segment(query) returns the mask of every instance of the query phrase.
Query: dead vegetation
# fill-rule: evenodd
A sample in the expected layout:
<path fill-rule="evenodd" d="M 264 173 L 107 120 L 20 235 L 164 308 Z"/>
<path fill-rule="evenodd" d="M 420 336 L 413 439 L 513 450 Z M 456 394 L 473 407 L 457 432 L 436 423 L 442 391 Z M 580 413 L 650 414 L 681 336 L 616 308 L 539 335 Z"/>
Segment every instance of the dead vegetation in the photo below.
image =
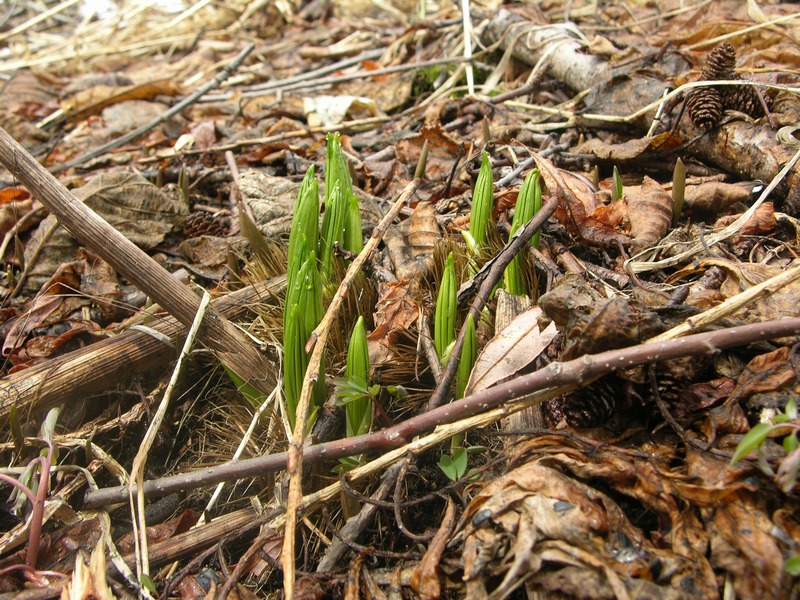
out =
<path fill-rule="evenodd" d="M 23 598 L 193 597 L 382 598 L 798 598 L 800 555 L 798 396 L 800 149 L 797 139 L 800 14 L 791 3 L 720 0 L 637 2 L 383 2 L 66 2 L 8 5 L 0 29 L 0 184 L 3 279 L 0 417 L 3 422 L 0 525 L 0 593 Z M 322 236 L 337 197 L 351 181 L 356 219 L 318 257 L 317 222 L 300 245 L 289 246 L 305 176 L 313 166 L 323 201 Z M 303 262 L 312 251 L 307 286 L 325 300 L 317 320 L 312 302 L 284 311 L 296 290 L 286 262 Z M 538 169 L 542 200 L 531 218 L 514 224 L 530 170 Z M 369 415 L 370 432 L 345 437 L 355 399 Z M 290 349 L 289 312 L 304 320 L 303 356 Z M 289 395 L 285 375 L 299 356 L 310 366 Z M 333 172 L 330 132 L 339 131 L 343 170 Z M 367 342 L 353 350 L 350 333 L 363 315 Z M 352 375 L 359 352 L 369 377 Z"/>

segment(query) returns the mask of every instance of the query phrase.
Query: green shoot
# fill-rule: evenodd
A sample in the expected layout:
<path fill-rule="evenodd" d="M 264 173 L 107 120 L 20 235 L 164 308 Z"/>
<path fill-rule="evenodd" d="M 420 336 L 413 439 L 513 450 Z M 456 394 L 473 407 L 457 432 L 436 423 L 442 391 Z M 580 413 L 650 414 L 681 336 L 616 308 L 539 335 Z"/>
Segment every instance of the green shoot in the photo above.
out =
<path fill-rule="evenodd" d="M 443 274 L 440 284 L 435 308 L 434 325 L 434 345 L 440 360 L 444 361 L 448 347 L 455 340 L 457 307 L 457 284 L 455 272 L 454 258 L 451 251 L 446 260 Z"/>
<path fill-rule="evenodd" d="M 673 202 L 673 211 L 672 226 L 677 228 L 685 197 L 685 168 L 680 158 L 678 158 L 674 167 L 673 178 L 672 196 Z"/>

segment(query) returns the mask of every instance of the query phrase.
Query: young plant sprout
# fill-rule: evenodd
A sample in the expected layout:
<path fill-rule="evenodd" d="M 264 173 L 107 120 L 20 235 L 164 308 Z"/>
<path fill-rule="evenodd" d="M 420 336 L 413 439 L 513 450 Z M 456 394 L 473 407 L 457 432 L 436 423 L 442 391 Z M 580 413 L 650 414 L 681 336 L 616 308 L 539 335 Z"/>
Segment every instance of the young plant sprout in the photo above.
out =
<path fill-rule="evenodd" d="M 512 236 L 529 221 L 541 209 L 542 199 L 539 171 L 535 169 L 528 174 L 518 195 L 517 201 L 510 232 Z M 526 295 L 526 287 L 522 272 L 523 258 L 517 254 L 504 272 L 504 282 L 506 290 L 511 294 Z M 531 239 L 531 244 L 538 248 L 540 237 L 538 230 Z"/>
<path fill-rule="evenodd" d="M 673 184 L 672 191 L 673 209 L 672 226 L 677 228 L 685 197 L 685 168 L 680 158 L 678 158 L 675 165 L 673 175 Z"/>
<path fill-rule="evenodd" d="M 440 361 L 445 362 L 449 348 L 454 341 L 456 333 L 457 299 L 457 283 L 455 273 L 454 257 L 451 251 L 446 260 L 443 274 L 440 284 L 435 308 L 434 327 L 434 346 Z"/>
<path fill-rule="evenodd" d="M 297 273 L 292 278 L 292 286 L 287 289 L 284 318 L 284 371 L 286 403 L 290 425 L 294 428 L 296 408 L 299 400 L 303 382 L 308 364 L 308 356 L 305 350 L 305 346 L 312 332 L 322 318 L 323 311 L 321 278 L 317 266 L 316 251 L 306 252 L 308 253 Z M 324 381 L 320 379 L 315 386 L 313 396 L 313 404 L 316 409 L 324 403 L 325 393 Z M 299 252 L 301 256 L 305 248 L 305 243 L 301 242 Z"/>
<path fill-rule="evenodd" d="M 477 254 L 481 248 L 487 244 L 488 236 L 488 230 L 493 209 L 493 179 L 491 165 L 488 156 L 484 151 L 479 173 L 473 194 L 469 232 L 462 232 L 467 243 L 468 248 L 473 254 Z"/>
<path fill-rule="evenodd" d="M 611 198 L 612 202 L 617 201 L 621 199 L 623 195 L 623 187 L 621 177 L 619 173 L 618 169 L 615 165 L 613 168 L 612 181 L 612 196 Z"/>
<path fill-rule="evenodd" d="M 345 405 L 346 425 L 346 437 L 352 437 L 368 433 L 372 425 L 374 410 L 372 398 L 368 389 L 370 369 L 366 335 L 363 316 L 360 316 L 355 325 L 349 342 L 345 375 L 345 383 L 350 383 L 350 386 L 340 386 L 337 390 L 339 401 Z"/>

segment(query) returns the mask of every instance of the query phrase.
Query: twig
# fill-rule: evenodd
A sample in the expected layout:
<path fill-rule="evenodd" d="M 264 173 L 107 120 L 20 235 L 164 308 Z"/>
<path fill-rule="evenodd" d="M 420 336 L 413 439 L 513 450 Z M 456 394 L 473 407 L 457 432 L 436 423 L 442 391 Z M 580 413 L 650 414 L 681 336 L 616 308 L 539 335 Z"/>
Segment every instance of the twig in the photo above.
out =
<path fill-rule="evenodd" d="M 283 79 L 245 87 L 242 92 L 243 97 L 263 95 L 266 91 L 279 90 L 283 91 L 283 87 L 299 82 L 319 79 L 321 76 L 341 70 L 351 66 L 359 64 L 366 60 L 373 60 L 380 57 L 384 53 L 384 49 L 374 49 L 360 54 L 356 56 L 340 60 L 326 66 Z"/>
<path fill-rule="evenodd" d="M 229 77 L 242 63 L 254 48 L 254 42 L 249 42 L 245 48 L 221 71 L 212 79 L 179 102 L 170 109 L 149 122 L 122 136 L 74 159 L 50 169 L 50 173 L 59 173 L 86 162 L 133 140 L 160 124 L 165 122 L 173 116 L 195 102 L 204 94 L 210 90 L 217 87 Z"/>
<path fill-rule="evenodd" d="M 562 392 L 560 388 L 571 389 L 588 381 L 619 370 L 654 362 L 689 356 L 700 356 L 751 343 L 800 334 L 800 317 L 769 321 L 692 335 L 674 340 L 656 342 L 584 356 L 567 362 L 554 362 L 536 372 L 519 377 L 419 415 L 380 431 L 359 436 L 306 447 L 303 451 L 303 461 L 310 464 L 368 452 L 395 450 L 404 446 L 414 437 L 441 427 L 446 438 L 456 433 L 450 425 L 460 419 L 467 419 L 494 410 L 498 419 L 513 411 L 544 400 L 550 391 Z M 150 481 L 144 484 L 145 497 L 151 497 L 237 479 L 255 476 L 286 468 L 288 453 L 283 452 Z M 92 508 L 125 500 L 127 487 L 116 487 L 87 492 L 84 498 L 85 507 Z M 405 447 L 404 451 L 416 451 L 418 447 L 415 442 Z M 530 403 L 521 403 L 526 397 Z M 351 473 L 361 472 L 359 467 Z"/>
<path fill-rule="evenodd" d="M 795 260 L 795 266 L 741 292 L 727 299 L 721 303 L 699 314 L 688 317 L 683 323 L 648 340 L 653 342 L 677 338 L 692 332 L 699 331 L 715 323 L 732 314 L 761 297 L 767 297 L 779 291 L 786 286 L 800 279 L 800 264 Z"/>
<path fill-rule="evenodd" d="M 367 78 L 426 68 L 433 66 L 445 65 L 468 62 L 464 57 L 446 57 L 417 62 L 413 62 L 367 71 L 366 70 L 342 75 L 336 75 L 320 79 L 303 77 L 297 81 L 289 83 L 282 81 L 276 82 L 270 87 L 258 87 L 259 95 L 267 89 L 278 90 L 285 92 L 346 82 L 354 80 L 363 80 Z M 484 50 L 479 53 L 474 54 L 471 60 L 475 60 L 488 51 Z M 242 96 L 256 95 L 245 92 Z"/>
<path fill-rule="evenodd" d="M 781 170 L 764 189 L 758 199 L 732 223 L 720 231 L 709 236 L 705 241 L 705 245 L 710 246 L 735 235 L 752 216 L 760 205 L 767 199 L 770 194 L 793 168 L 800 158 L 800 149 L 795 154 L 784 166 Z M 635 273 L 660 269 L 676 265 L 688 259 L 704 248 L 704 244 L 698 243 L 688 250 L 662 260 L 652 262 L 628 260 L 626 264 Z"/>
<path fill-rule="evenodd" d="M 58 13 L 67 9 L 81 1 L 82 0 L 65 0 L 65 1 L 39 14 L 25 22 L 10 30 L 0 34 L 0 42 L 4 41 L 10 37 L 23 32 L 32 27 Z"/>
<path fill-rule="evenodd" d="M 376 227 L 363 249 L 349 267 L 345 276 L 320 323 L 314 330 L 306 347 L 306 352 L 312 350 L 297 407 L 295 425 L 287 456 L 287 472 L 290 477 L 286 516 L 286 525 L 282 556 L 284 571 L 284 587 L 287 600 L 292 600 L 294 596 L 295 568 L 294 563 L 296 518 L 302 501 L 302 467 L 303 455 L 302 450 L 306 426 L 306 417 L 313 388 L 320 376 L 319 370 L 328 335 L 341 305 L 355 278 L 362 270 L 363 266 L 377 247 L 383 235 L 408 200 L 413 195 L 420 183 L 419 177 L 415 177 L 404 189 L 395 203 Z"/>
<path fill-rule="evenodd" d="M 344 540 L 349 539 L 356 539 L 359 535 L 372 521 L 379 508 L 375 500 L 383 500 L 393 488 L 401 467 L 399 462 L 389 468 L 381 477 L 381 482 L 371 497 L 372 502 L 364 503 L 358 515 L 348 519 L 338 532 L 337 537 L 328 548 L 318 564 L 316 571 L 320 573 L 333 570 L 341 564 L 341 560 L 348 548 Z"/>
<path fill-rule="evenodd" d="M 147 533 L 145 510 L 145 498 L 142 485 L 145 464 L 151 447 L 161 426 L 184 363 L 190 352 L 206 312 L 210 299 L 208 292 L 204 292 L 194 321 L 190 329 L 166 390 L 135 457 L 132 464 L 129 491 L 137 564 L 137 573 L 140 580 L 145 576 L 149 577 L 149 563 Z"/>

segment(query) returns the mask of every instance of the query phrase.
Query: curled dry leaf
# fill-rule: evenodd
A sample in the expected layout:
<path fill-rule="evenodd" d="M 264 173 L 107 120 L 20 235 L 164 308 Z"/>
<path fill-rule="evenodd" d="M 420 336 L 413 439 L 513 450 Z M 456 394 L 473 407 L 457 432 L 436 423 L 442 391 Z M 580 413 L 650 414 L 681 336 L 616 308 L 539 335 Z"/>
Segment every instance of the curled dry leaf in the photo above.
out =
<path fill-rule="evenodd" d="M 398 226 L 387 231 L 383 237 L 390 257 L 395 268 L 395 274 L 399 280 L 421 279 L 429 274 L 433 265 L 433 253 L 435 246 L 441 237 L 433 205 L 428 202 L 421 202 L 416 207 L 411 217 Z"/>
<path fill-rule="evenodd" d="M 632 236 L 631 253 L 636 254 L 657 244 L 668 230 L 672 219 L 672 197 L 658 183 L 645 175 L 642 185 L 626 189 L 625 193 Z"/>
<path fill-rule="evenodd" d="M 775 215 L 773 203 L 767 202 L 757 207 L 752 216 L 744 223 L 739 231 L 739 235 L 730 240 L 734 243 L 740 240 L 741 236 L 763 235 L 769 233 L 775 229 L 777 222 Z M 735 221 L 741 215 L 728 215 L 717 220 L 713 227 L 719 230 L 723 229 Z"/>
<path fill-rule="evenodd" d="M 375 329 L 367 336 L 370 364 L 376 365 L 387 362 L 393 355 L 392 348 L 403 331 L 415 324 L 419 316 L 419 307 L 411 288 L 416 286 L 407 282 L 396 282 L 381 285 L 379 291 L 379 297 L 374 315 Z"/>
<path fill-rule="evenodd" d="M 534 154 L 535 159 L 548 192 L 552 194 L 557 194 L 559 198 L 559 206 L 554 215 L 559 222 L 588 242 L 604 246 L 610 244 L 619 243 L 625 245 L 630 244 L 630 238 L 614 230 L 602 216 L 598 218 L 594 214 L 598 206 L 596 195 L 590 184 L 583 178 L 557 169 L 546 159 Z"/>
<path fill-rule="evenodd" d="M 536 359 L 555 337 L 557 331 L 555 323 L 551 322 L 547 327 L 540 329 L 539 320 L 542 315 L 542 309 L 536 306 L 520 314 L 488 343 L 478 357 L 472 371 L 465 393 L 465 396 L 479 392 L 502 380 L 515 374 Z"/>
<path fill-rule="evenodd" d="M 745 290 L 785 271 L 785 267 L 755 263 L 743 263 L 722 258 L 706 258 L 693 265 L 675 273 L 669 281 L 674 282 L 694 275 L 702 270 L 714 275 L 713 279 L 720 281 L 706 288 L 709 292 L 692 289 L 686 302 L 691 305 L 706 308 L 738 294 Z M 791 317 L 800 316 L 800 307 L 797 302 L 800 292 L 800 283 L 794 282 L 780 288 L 770 295 L 757 299 L 732 315 L 749 323 Z"/>
<path fill-rule="evenodd" d="M 731 184 L 719 182 L 707 182 L 699 185 L 686 185 L 684 204 L 686 208 L 696 215 L 717 215 L 723 213 L 736 203 L 748 203 L 755 183 L 743 183 Z"/>

